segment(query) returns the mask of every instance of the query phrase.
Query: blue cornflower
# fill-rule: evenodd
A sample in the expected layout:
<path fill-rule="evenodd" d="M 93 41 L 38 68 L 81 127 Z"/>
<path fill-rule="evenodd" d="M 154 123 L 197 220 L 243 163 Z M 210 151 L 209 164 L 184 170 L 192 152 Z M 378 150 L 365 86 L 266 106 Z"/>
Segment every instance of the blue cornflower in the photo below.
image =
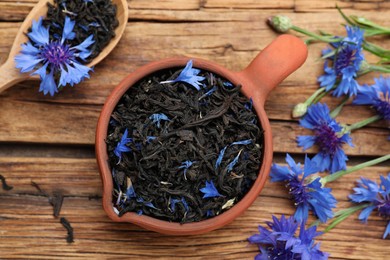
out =
<path fill-rule="evenodd" d="M 314 214 L 318 217 L 321 222 L 325 222 L 333 216 L 332 208 L 335 208 L 337 201 L 331 193 L 331 189 L 329 188 L 322 187 L 321 178 L 312 176 L 311 178 L 307 178 L 318 171 L 318 167 L 314 160 L 310 160 L 306 155 L 305 160 L 305 166 L 302 168 L 299 162 L 298 165 L 288 153 L 286 156 L 286 161 L 289 167 L 272 164 L 270 177 L 272 182 L 287 182 L 286 186 L 289 188 L 289 192 L 297 208 L 294 217 L 297 221 L 302 221 L 306 222 L 309 210 L 312 210 Z"/>
<path fill-rule="evenodd" d="M 186 175 L 186 174 L 188 170 L 193 164 L 195 162 L 189 161 L 184 161 L 186 162 L 182 162 L 181 166 L 177 167 L 180 169 L 184 169 L 184 172 L 183 172 L 185 180 L 187 180 Z"/>
<path fill-rule="evenodd" d="M 203 198 L 218 197 L 222 196 L 218 191 L 214 185 L 213 181 L 211 180 L 210 182 L 206 181 L 205 185 L 206 186 L 200 189 L 200 191 L 205 194 L 204 195 Z"/>
<path fill-rule="evenodd" d="M 297 260 L 306 259 L 308 260 L 313 259 L 320 260 L 324 260 L 328 258 L 328 254 L 324 253 L 319 250 L 319 244 L 315 244 L 314 238 L 320 234 L 316 232 L 316 227 L 313 227 L 306 230 L 303 223 L 300 230 L 299 238 L 295 236 L 296 231 L 298 227 L 298 223 L 291 217 L 287 219 L 283 214 L 279 220 L 274 216 L 272 216 L 273 222 L 265 222 L 271 230 L 270 230 L 261 226 L 258 227 L 259 233 L 248 238 L 249 242 L 258 245 L 261 253 L 254 258 L 257 260 L 280 259 Z"/>
<path fill-rule="evenodd" d="M 52 96 L 57 92 L 59 87 L 69 84 L 72 86 L 79 83 L 85 78 L 89 78 L 89 74 L 90 68 L 79 63 L 80 60 L 84 60 L 92 54 L 87 48 L 94 42 L 92 34 L 80 44 L 72 47 L 67 42 L 67 40 L 73 40 L 75 37 L 73 30 L 75 22 L 66 16 L 61 40 L 57 41 L 49 41 L 49 29 L 42 26 L 42 17 L 37 21 L 33 21 L 31 32 L 27 34 L 29 38 L 28 42 L 21 45 L 22 49 L 20 54 L 15 57 L 16 68 L 19 68 L 22 73 L 28 72 L 37 69 L 30 75 L 40 75 L 41 82 L 39 91 L 44 93 L 45 96 L 48 92 Z"/>
<path fill-rule="evenodd" d="M 161 120 L 166 121 L 170 121 L 170 120 L 165 114 L 161 113 L 155 113 L 157 114 L 152 114 L 149 118 L 153 123 L 157 123 L 156 124 L 159 129 L 161 126 Z"/>
<path fill-rule="evenodd" d="M 118 142 L 117 146 L 114 150 L 114 154 L 119 158 L 119 162 L 118 163 L 121 161 L 122 157 L 122 153 L 124 152 L 128 152 L 132 151 L 130 147 L 126 146 L 126 144 L 133 141 L 133 139 L 132 138 L 128 138 L 128 131 L 127 128 L 122 136 L 121 140 Z"/>
<path fill-rule="evenodd" d="M 344 39 L 332 46 L 336 48 L 334 55 L 329 56 L 325 62 L 324 69 L 325 74 L 318 78 L 321 87 L 325 87 L 327 91 L 333 88 L 337 81 L 340 81 L 333 92 L 333 95 L 338 97 L 342 95 L 347 95 L 351 96 L 357 94 L 357 90 L 359 85 L 355 79 L 364 59 L 362 45 L 364 38 L 364 31 L 357 27 L 346 26 L 347 35 Z M 322 54 L 329 54 L 332 50 L 328 49 Z M 331 67 L 327 66 L 330 59 L 333 62 Z"/>
<path fill-rule="evenodd" d="M 375 182 L 368 179 L 362 178 L 358 181 L 358 185 L 354 189 L 355 193 L 348 196 L 354 203 L 369 202 L 368 206 L 359 214 L 359 219 L 366 223 L 371 212 L 376 209 L 381 217 L 382 217 L 388 221 L 383 237 L 384 240 L 390 233 L 390 172 L 387 177 L 380 176 L 381 182 L 379 185 Z"/>
<path fill-rule="evenodd" d="M 322 172 L 328 170 L 332 173 L 337 171 L 346 169 L 346 162 L 348 159 L 342 148 L 342 144 L 346 143 L 353 147 L 351 136 L 347 133 L 342 132 L 343 129 L 330 115 L 329 109 L 326 104 L 317 103 L 309 107 L 306 115 L 300 121 L 300 126 L 313 130 L 315 136 L 298 136 L 297 138 L 298 146 L 301 146 L 305 150 L 311 147 L 315 144 L 319 146 L 319 152 L 313 159 L 321 169 L 318 170 Z"/>
<path fill-rule="evenodd" d="M 382 76 L 379 78 L 375 78 L 375 83 L 371 86 L 366 86 L 358 88 L 358 93 L 356 97 L 353 102 L 353 104 L 362 105 L 370 105 L 377 111 L 378 115 L 386 120 L 390 120 L 390 78 L 383 78 Z"/>
<path fill-rule="evenodd" d="M 203 85 L 199 82 L 201 81 L 205 79 L 206 78 L 202 76 L 198 76 L 201 70 L 192 68 L 192 64 L 193 64 L 192 60 L 189 60 L 184 68 L 176 79 L 172 80 L 164 81 L 160 82 L 161 84 L 179 82 L 185 82 L 191 85 L 198 90 L 200 90 L 200 86 Z"/>
<path fill-rule="evenodd" d="M 311 259 L 320 260 L 324 260 L 328 259 L 329 254 L 321 251 L 319 249 L 320 245 L 319 243 L 315 244 L 314 238 L 322 234 L 322 233 L 316 231 L 317 227 L 315 226 L 305 229 L 305 224 L 301 223 L 299 238 L 299 243 L 295 244 L 293 248 L 292 247 L 292 252 L 300 254 L 301 258 L 299 259 L 305 259 L 309 260 Z"/>

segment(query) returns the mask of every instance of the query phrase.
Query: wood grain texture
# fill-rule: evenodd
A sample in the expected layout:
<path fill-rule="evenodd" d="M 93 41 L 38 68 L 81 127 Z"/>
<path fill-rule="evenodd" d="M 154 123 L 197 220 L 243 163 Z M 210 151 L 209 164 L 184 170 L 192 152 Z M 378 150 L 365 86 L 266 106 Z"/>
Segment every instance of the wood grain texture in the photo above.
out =
<path fill-rule="evenodd" d="M 276 14 L 289 15 L 296 25 L 311 30 L 321 29 L 334 34 L 345 34 L 340 25 L 343 21 L 335 9 L 336 2 L 346 13 L 363 16 L 390 28 L 390 2 L 386 0 L 329 0 L 264 0 L 129 0 L 129 20 L 123 37 L 116 49 L 98 66 L 90 79 L 75 87 L 67 87 L 53 98 L 38 93 L 39 83 L 31 80 L 16 85 L 0 95 L 0 155 L 7 155 L 0 158 L 0 172 L 15 189 L 7 192 L 0 189 L 0 259 L 116 259 L 120 258 L 145 259 L 155 258 L 168 259 L 252 259 L 259 250 L 247 242 L 248 237 L 257 232 L 257 225 L 269 221 L 272 215 L 293 214 L 294 209 L 284 185 L 268 181 L 258 199 L 243 215 L 224 228 L 207 234 L 187 238 L 166 236 L 147 231 L 131 224 L 111 223 L 101 207 L 101 183 L 95 159 L 91 158 L 97 119 L 101 108 L 112 89 L 129 73 L 151 61 L 182 55 L 204 58 L 218 63 L 234 71 L 240 71 L 277 35 L 264 24 L 268 16 Z M 325 44 L 309 45 L 309 56 L 307 62 L 270 94 L 265 106 L 272 127 L 276 163 L 284 162 L 284 153 L 291 153 L 302 160 L 304 152 L 296 146 L 296 136 L 311 133 L 299 126 L 298 121 L 290 117 L 295 104 L 303 101 L 318 88 L 316 77 L 322 73 L 322 63 L 318 58 Z M 381 239 L 387 222 L 373 213 L 366 225 L 359 222 L 356 213 L 331 231 L 319 237 L 321 249 L 331 253 L 331 259 L 387 259 L 390 252 L 387 240 Z M 350 159 L 349 166 L 390 152 L 388 125 L 382 121 L 352 133 L 354 148 L 344 147 Z M 19 26 L 38 0 L 0 0 L 0 64 L 6 60 Z M 338 201 L 338 210 L 352 206 L 347 198 L 359 176 L 377 180 L 390 171 L 390 166 L 388 162 L 351 174 L 329 185 Z M 60 216 L 68 219 L 74 228 L 75 240 L 74 244 L 66 244 L 66 231 L 58 219 L 53 217 L 53 210 L 47 199 L 30 184 L 32 180 L 48 193 L 62 192 L 65 197 Z M 371 109 L 348 104 L 338 118 L 339 122 L 350 124 L 373 115 Z M 378 37 L 372 41 L 390 50 L 390 40 Z M 336 107 L 340 99 L 327 97 L 323 100 L 332 108 Z M 380 74 L 371 74 L 358 80 L 362 83 L 373 84 L 372 77 Z M 376 62 L 375 57 L 367 55 L 369 62 Z M 313 155 L 316 149 L 306 151 Z"/>
<path fill-rule="evenodd" d="M 107 217 L 101 207 L 101 186 L 95 159 L 31 158 L 13 158 L 0 159 L 0 167 L 9 184 L 15 188 L 8 192 L 0 191 L 0 258 L 31 258 L 42 259 L 54 257 L 58 259 L 73 257 L 78 258 L 91 258 L 100 257 L 115 258 L 119 257 L 134 258 L 148 258 L 158 256 L 162 258 L 176 258 L 191 257 L 200 258 L 247 259 L 252 258 L 257 252 L 256 247 L 248 244 L 246 239 L 257 231 L 257 226 L 269 220 L 270 215 L 292 214 L 294 210 L 286 189 L 282 184 L 268 182 L 257 200 L 243 215 L 224 228 L 207 234 L 186 238 L 165 236 L 144 230 L 131 224 L 113 224 Z M 387 253 L 387 241 L 381 239 L 386 222 L 373 214 L 367 224 L 360 223 L 355 214 L 328 233 L 320 237 L 321 249 L 330 252 L 333 258 L 354 259 L 384 259 Z M 369 178 L 383 174 L 390 170 L 388 166 L 375 166 L 348 175 L 336 182 L 329 184 L 339 202 L 338 209 L 346 208 L 351 205 L 347 198 L 353 187 L 358 176 Z M 60 216 L 67 217 L 75 231 L 75 242 L 69 245 L 65 242 L 66 231 L 59 222 L 59 219 L 52 216 L 52 208 L 48 202 L 47 198 L 43 196 L 31 185 L 31 180 L 37 183 L 49 194 L 61 190 L 65 197 Z M 28 244 L 28 250 L 24 249 Z"/>

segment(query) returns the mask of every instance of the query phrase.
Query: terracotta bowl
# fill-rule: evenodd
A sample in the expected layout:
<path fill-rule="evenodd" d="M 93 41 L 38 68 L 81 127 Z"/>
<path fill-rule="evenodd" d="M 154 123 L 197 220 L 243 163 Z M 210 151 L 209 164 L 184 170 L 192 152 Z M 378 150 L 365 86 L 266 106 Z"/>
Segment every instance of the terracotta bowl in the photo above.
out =
<path fill-rule="evenodd" d="M 103 208 L 111 219 L 116 222 L 129 222 L 156 232 L 173 235 L 192 235 L 204 233 L 217 229 L 231 222 L 240 215 L 253 203 L 260 193 L 268 177 L 272 161 L 273 151 L 271 128 L 266 114 L 264 110 L 264 104 L 269 92 L 290 74 L 300 67 L 307 58 L 307 46 L 299 39 L 290 35 L 282 35 L 277 38 L 256 57 L 243 71 L 237 72 L 230 71 L 212 62 L 196 58 L 192 58 L 195 68 L 200 68 L 222 76 L 236 85 L 241 83 L 243 95 L 253 98 L 253 104 L 261 125 L 264 130 L 264 144 L 263 161 L 257 179 L 247 194 L 233 207 L 221 214 L 212 218 L 198 222 L 181 224 L 161 220 L 131 212 L 125 213 L 121 218 L 113 211 L 113 181 L 108 159 L 107 149 L 105 140 L 111 115 L 118 102 L 127 90 L 134 84 L 144 77 L 160 70 L 177 67 L 184 67 L 190 58 L 184 57 L 166 59 L 148 64 L 140 68 L 129 75 L 116 87 L 107 99 L 103 108 L 98 122 L 96 136 L 96 150 L 97 160 L 103 185 Z"/>

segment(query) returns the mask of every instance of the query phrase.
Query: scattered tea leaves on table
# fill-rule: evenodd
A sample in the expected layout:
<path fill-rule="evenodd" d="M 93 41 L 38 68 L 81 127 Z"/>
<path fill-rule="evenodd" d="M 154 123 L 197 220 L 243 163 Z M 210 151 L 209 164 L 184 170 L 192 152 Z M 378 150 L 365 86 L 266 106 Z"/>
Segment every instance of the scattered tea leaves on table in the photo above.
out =
<path fill-rule="evenodd" d="M 66 239 L 68 243 L 73 243 L 74 241 L 74 236 L 73 229 L 70 223 L 66 218 L 62 217 L 61 216 L 60 223 L 66 228 L 67 232 L 67 237 Z"/>
<path fill-rule="evenodd" d="M 58 217 L 60 214 L 61 209 L 63 202 L 64 197 L 62 193 L 59 191 L 57 191 L 53 192 L 53 196 L 51 196 L 45 191 L 36 183 L 32 181 L 31 180 L 31 184 L 44 196 L 48 198 L 48 202 L 53 206 L 53 215 L 54 217 Z"/>
<path fill-rule="evenodd" d="M 263 140 L 263 131 L 259 124 L 250 100 L 240 93 L 241 86 L 235 86 L 229 81 L 211 72 L 192 68 L 189 77 L 195 75 L 197 80 L 195 89 L 192 81 L 174 80 L 188 72 L 188 63 L 186 68 L 174 68 L 156 72 L 139 81 L 127 91 L 118 103 L 112 114 L 106 140 L 114 187 L 112 204 L 116 213 L 121 216 L 127 212 L 133 212 L 169 221 L 182 223 L 198 221 L 216 216 L 238 203 L 249 190 L 256 179 L 262 162 Z M 117 150 L 118 144 L 123 146 L 120 160 L 118 164 Z M 125 134 L 128 140 L 124 143 L 122 139 Z"/>
<path fill-rule="evenodd" d="M 0 179 L 2 183 L 2 186 L 3 190 L 9 191 L 9 190 L 13 189 L 13 186 L 9 186 L 6 182 L 6 180 L 4 176 L 0 174 Z"/>

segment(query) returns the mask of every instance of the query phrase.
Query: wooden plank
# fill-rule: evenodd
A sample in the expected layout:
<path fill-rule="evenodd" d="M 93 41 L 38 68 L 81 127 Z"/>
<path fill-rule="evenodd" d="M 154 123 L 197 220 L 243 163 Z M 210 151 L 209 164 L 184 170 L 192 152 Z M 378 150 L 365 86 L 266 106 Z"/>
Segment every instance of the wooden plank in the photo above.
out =
<path fill-rule="evenodd" d="M 219 63 L 233 70 L 241 70 L 250 62 L 252 58 L 276 36 L 263 22 L 269 14 L 260 14 L 251 24 L 245 21 L 225 22 L 175 23 L 161 23 L 133 22 L 129 23 L 124 36 L 116 49 L 100 64 L 96 67 L 91 79 L 73 88 L 68 87 L 54 98 L 37 93 L 38 83 L 29 81 L 18 85 L 1 94 L 0 115 L 0 137 L 0 141 L 87 144 L 93 144 L 95 124 L 101 107 L 111 90 L 130 72 L 151 61 L 173 56 L 184 55 L 205 58 Z M 291 111 L 295 104 L 304 101 L 318 86 L 315 80 L 322 70 L 322 63 L 318 61 L 318 56 L 325 44 L 317 44 L 309 47 L 309 58 L 303 67 L 291 76 L 271 94 L 266 105 L 271 120 L 291 120 Z M 342 34 L 344 29 L 328 23 L 321 18 L 321 14 L 290 14 L 297 25 L 314 30 L 320 28 L 333 33 Z M 8 53 L 19 23 L 0 23 L 0 60 L 4 61 Z M 357 110 L 348 105 L 338 121 L 352 123 L 372 115 L 371 111 L 366 108 Z M 385 25 L 390 25 L 386 18 L 390 11 L 386 11 L 380 16 L 367 12 L 367 17 Z M 339 15 L 334 11 L 332 14 L 326 14 L 329 19 L 341 22 Z M 338 100 L 326 98 L 332 108 L 337 105 Z M 277 140 L 275 146 L 276 151 L 286 151 Z M 247 14 L 243 20 L 254 18 L 252 11 Z M 368 129 L 367 139 L 376 133 Z M 384 41 L 383 46 L 390 49 L 390 42 Z M 377 148 L 373 144 L 367 148 L 373 151 Z M 374 125 L 385 129 L 384 123 Z M 366 81 L 372 81 L 371 76 L 366 75 Z M 51 113 L 54 108 L 58 113 Z M 381 38 L 375 42 L 383 42 Z"/>
<path fill-rule="evenodd" d="M 95 161 L 91 159 L 33 158 L 14 158 L 0 158 L 0 169 L 14 189 L 7 192 L 0 190 L 0 258 L 31 258 L 44 259 L 54 257 L 58 259 L 73 257 L 81 258 L 116 257 L 150 258 L 157 255 L 163 258 L 180 258 L 187 257 L 204 258 L 215 257 L 223 259 L 252 258 L 257 253 L 257 248 L 245 241 L 250 235 L 256 233 L 258 225 L 270 220 L 272 214 L 278 215 L 282 214 L 291 215 L 294 211 L 294 207 L 283 184 L 268 182 L 257 200 L 244 214 L 229 225 L 217 231 L 184 239 L 180 237 L 171 237 L 147 231 L 131 224 L 113 224 L 107 217 L 101 207 L 101 199 L 88 199 L 101 194 L 101 187 Z M 360 224 L 356 214 L 346 220 L 330 232 L 320 237 L 322 250 L 330 252 L 333 259 L 337 258 L 350 259 L 383 259 L 390 253 L 386 240 L 381 239 L 386 222 L 373 213 L 367 224 Z M 333 188 L 333 193 L 339 202 L 339 209 L 351 206 L 346 196 L 352 192 L 355 180 L 360 176 L 378 180 L 378 174 L 385 175 L 390 170 L 390 166 L 375 166 L 350 174 L 327 186 Z M 70 245 L 65 242 L 66 231 L 56 218 L 52 217 L 52 208 L 45 197 L 39 195 L 35 188 L 30 185 L 29 181 L 35 181 L 49 193 L 60 188 L 66 196 L 60 216 L 66 217 L 73 226 L 75 234 L 75 242 Z"/>
<path fill-rule="evenodd" d="M 292 0 L 264 0 L 260 1 L 244 0 L 204 0 L 203 3 L 203 7 L 208 8 L 223 8 L 254 9 L 252 8 L 261 9 L 290 9 L 294 7 L 294 1 Z"/>

